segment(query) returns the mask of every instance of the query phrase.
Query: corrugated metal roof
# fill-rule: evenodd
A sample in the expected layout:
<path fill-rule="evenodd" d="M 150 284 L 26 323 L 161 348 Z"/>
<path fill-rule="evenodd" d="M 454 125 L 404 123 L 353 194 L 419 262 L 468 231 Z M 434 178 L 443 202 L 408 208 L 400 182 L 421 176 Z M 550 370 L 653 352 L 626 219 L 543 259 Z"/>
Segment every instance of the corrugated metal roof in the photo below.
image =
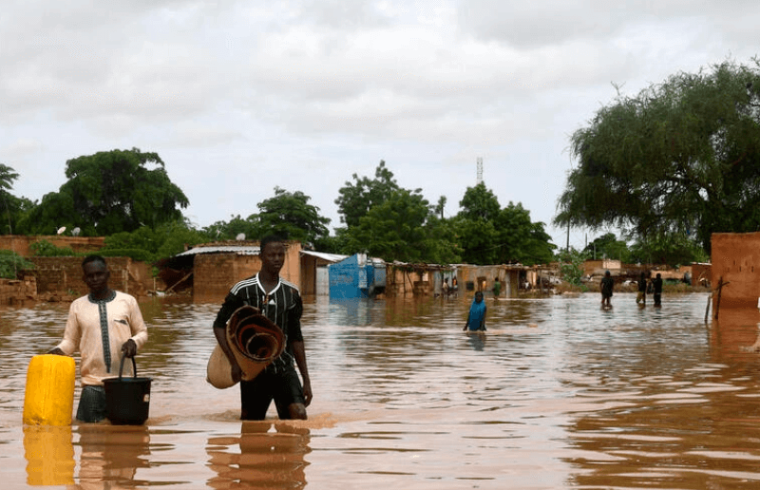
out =
<path fill-rule="evenodd" d="M 327 261 L 334 262 L 339 262 L 347 258 L 349 256 L 345 255 L 319 252 L 307 250 L 302 250 L 300 254 L 313 256 Z"/>
<path fill-rule="evenodd" d="M 196 247 L 176 255 L 175 257 L 188 256 L 207 253 L 235 253 L 239 255 L 259 255 L 260 246 L 202 246 L 200 247 Z"/>

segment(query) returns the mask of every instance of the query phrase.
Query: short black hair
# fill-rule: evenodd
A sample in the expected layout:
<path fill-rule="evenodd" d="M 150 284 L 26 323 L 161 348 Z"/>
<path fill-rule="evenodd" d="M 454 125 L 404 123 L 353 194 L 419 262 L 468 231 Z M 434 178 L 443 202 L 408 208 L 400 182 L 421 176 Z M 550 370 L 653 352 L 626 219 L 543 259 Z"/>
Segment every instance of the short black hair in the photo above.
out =
<path fill-rule="evenodd" d="M 283 238 L 277 235 L 267 235 L 260 240 L 260 255 L 264 251 L 266 246 L 270 243 L 280 243 L 285 242 Z"/>
<path fill-rule="evenodd" d="M 107 264 L 105 259 L 102 255 L 93 254 L 85 257 L 82 262 L 83 269 L 85 265 L 92 262 L 99 262 L 103 264 L 103 265 L 107 267 Z"/>

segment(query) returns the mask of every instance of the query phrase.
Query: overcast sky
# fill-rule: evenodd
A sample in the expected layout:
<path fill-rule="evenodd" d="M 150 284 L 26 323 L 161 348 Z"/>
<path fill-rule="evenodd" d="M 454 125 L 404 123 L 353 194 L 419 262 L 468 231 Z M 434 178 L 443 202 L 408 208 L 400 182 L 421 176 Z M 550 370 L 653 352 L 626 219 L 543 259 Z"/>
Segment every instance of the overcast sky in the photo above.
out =
<path fill-rule="evenodd" d="M 238 1 L 140 0 L 118 1 L 4 0 L 0 12 L 0 161 L 20 174 L 12 193 L 35 200 L 61 187 L 67 159 L 119 148 L 157 152 L 165 162 L 169 176 L 191 200 L 184 213 L 198 226 L 258 212 L 257 203 L 274 195 L 274 186 L 307 194 L 335 228 L 340 225 L 335 198 L 354 173 L 371 177 L 382 159 L 403 188 L 420 188 L 432 204 L 445 195 L 447 217 L 456 214 L 466 188 L 476 184 L 476 158 L 483 158 L 483 179 L 503 205 L 521 202 L 535 221 L 544 221 L 557 246 L 566 246 L 566 231 L 550 226 L 569 170 L 575 163 L 568 152 L 569 136 L 587 123 L 601 106 L 612 102 L 617 86 L 630 95 L 679 71 L 691 72 L 730 59 L 748 65 L 759 50 L 760 5 L 754 0 L 529 1 L 481 0 L 455 1 Z M 569 244 L 581 248 L 600 233 L 572 230 Z"/>

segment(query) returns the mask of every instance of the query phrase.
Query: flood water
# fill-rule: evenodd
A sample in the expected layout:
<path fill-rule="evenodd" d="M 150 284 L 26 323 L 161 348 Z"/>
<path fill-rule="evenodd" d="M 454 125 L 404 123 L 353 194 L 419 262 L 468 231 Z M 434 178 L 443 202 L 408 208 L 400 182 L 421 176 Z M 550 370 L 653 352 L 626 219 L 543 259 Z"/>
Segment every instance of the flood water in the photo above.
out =
<path fill-rule="evenodd" d="M 488 333 L 470 336 L 462 332 L 469 305 L 467 298 L 330 302 L 326 297 L 306 301 L 303 327 L 314 394 L 308 421 L 278 422 L 272 406 L 265 422 L 240 422 L 238 389 L 218 390 L 205 383 L 205 365 L 215 341 L 210 327 L 219 306 L 156 299 L 140 304 L 151 333 L 148 345 L 137 356 L 138 375 L 153 378 L 149 421 L 142 427 L 74 423 L 71 428 L 23 427 L 22 420 L 26 372 L 30 358 L 54 346 L 62 335 L 68 304 L 39 304 L 29 308 L 0 308 L 0 489 L 23 489 L 45 484 L 62 488 L 271 489 L 548 489 L 583 488 L 748 489 L 760 486 L 760 354 L 743 350 L 758 338 L 758 312 L 720 312 L 720 322 L 704 319 L 708 294 L 664 295 L 662 309 L 637 307 L 634 294 L 615 294 L 611 311 L 600 310 L 599 295 L 588 293 L 572 298 L 488 300 Z"/>

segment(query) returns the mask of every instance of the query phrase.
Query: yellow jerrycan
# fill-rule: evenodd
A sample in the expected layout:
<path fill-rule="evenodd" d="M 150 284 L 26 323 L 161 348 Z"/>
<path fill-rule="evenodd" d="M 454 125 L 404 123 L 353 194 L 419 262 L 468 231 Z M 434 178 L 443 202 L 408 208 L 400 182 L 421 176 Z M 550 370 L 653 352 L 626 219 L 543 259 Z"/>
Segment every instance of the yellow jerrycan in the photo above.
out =
<path fill-rule="evenodd" d="M 27 425 L 47 425 L 60 426 L 71 425 L 72 417 L 76 369 L 74 359 L 68 356 L 45 354 L 34 356 L 31 360 L 28 368 L 23 415 L 23 423 Z"/>

